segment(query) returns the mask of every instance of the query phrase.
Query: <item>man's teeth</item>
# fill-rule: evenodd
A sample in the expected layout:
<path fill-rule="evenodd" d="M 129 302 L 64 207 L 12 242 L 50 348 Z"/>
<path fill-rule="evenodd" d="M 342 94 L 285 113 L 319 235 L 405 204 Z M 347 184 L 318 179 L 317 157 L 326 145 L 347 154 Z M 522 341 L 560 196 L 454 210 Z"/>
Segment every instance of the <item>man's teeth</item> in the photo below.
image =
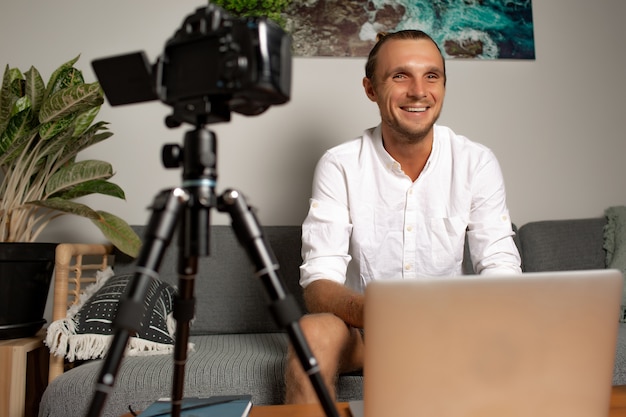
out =
<path fill-rule="evenodd" d="M 424 112 L 428 109 L 425 107 L 405 107 L 405 110 L 411 112 Z"/>

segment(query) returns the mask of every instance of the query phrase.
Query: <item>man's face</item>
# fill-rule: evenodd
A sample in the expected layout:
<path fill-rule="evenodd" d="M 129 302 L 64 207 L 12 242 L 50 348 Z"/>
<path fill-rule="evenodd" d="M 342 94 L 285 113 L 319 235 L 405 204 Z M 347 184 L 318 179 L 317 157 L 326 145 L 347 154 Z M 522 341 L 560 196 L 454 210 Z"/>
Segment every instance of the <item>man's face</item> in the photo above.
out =
<path fill-rule="evenodd" d="M 409 40 L 390 40 L 380 48 L 378 54 L 376 67 L 373 81 L 364 77 L 363 83 L 367 96 L 378 105 L 383 125 L 383 137 L 390 140 L 385 133 L 403 141 L 412 143 L 417 142 L 432 134 L 432 128 L 441 113 L 445 91 L 445 79 L 443 59 L 436 46 L 429 39 Z"/>

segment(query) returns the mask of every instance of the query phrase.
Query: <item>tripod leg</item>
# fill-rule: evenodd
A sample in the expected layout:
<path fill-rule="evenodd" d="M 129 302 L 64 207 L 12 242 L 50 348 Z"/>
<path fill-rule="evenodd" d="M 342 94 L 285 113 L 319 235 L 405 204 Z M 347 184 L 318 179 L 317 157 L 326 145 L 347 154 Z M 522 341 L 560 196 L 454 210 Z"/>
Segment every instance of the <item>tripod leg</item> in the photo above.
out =
<path fill-rule="evenodd" d="M 174 317 L 176 321 L 176 342 L 174 352 L 174 367 L 171 402 L 172 406 L 172 416 L 177 417 L 181 415 L 184 392 L 185 370 L 187 360 L 190 325 L 195 313 L 195 298 L 194 293 L 195 279 L 198 269 L 198 258 L 209 254 L 209 241 L 210 205 L 197 202 L 201 199 L 202 191 L 207 188 L 194 187 L 190 192 L 192 203 L 186 207 L 182 214 L 180 227 L 178 263 L 178 289 L 174 306 Z M 214 195 L 211 188 L 206 195 Z M 205 201 L 212 201 L 208 197 Z"/>
<path fill-rule="evenodd" d="M 129 337 L 138 331 L 145 299 L 151 282 L 153 278 L 158 278 L 158 272 L 162 258 L 170 242 L 178 221 L 180 210 L 186 203 L 189 197 L 184 190 L 178 188 L 162 192 L 154 199 L 152 208 L 153 212 L 149 222 L 145 238 L 145 242 L 137 259 L 135 273 L 126 290 L 113 323 L 115 334 L 102 366 L 100 375 L 97 381 L 94 395 L 87 415 L 91 417 L 101 416 L 107 396 L 113 391 L 116 376 L 119 370 Z"/>
<path fill-rule="evenodd" d="M 231 215 L 233 229 L 239 241 L 246 250 L 256 269 L 271 300 L 270 309 L 278 325 L 285 329 L 304 369 L 309 377 L 327 417 L 340 417 L 337 410 L 322 379 L 317 361 L 313 355 L 300 328 L 299 320 L 301 316 L 300 308 L 292 295 L 287 293 L 279 273 L 279 266 L 271 249 L 265 240 L 260 226 L 253 212 L 246 203 L 244 198 L 236 190 L 226 190 L 218 200 L 218 210 L 227 212 Z"/>

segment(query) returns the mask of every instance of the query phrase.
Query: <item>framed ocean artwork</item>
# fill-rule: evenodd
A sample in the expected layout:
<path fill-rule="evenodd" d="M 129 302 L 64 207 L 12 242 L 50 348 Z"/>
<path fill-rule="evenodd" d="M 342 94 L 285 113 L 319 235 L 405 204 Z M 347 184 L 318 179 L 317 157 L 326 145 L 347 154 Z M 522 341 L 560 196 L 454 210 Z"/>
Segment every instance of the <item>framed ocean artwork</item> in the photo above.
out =
<path fill-rule="evenodd" d="M 489 59 L 534 59 L 535 55 L 532 4 L 530 0 L 315 0 L 292 0 L 286 12 L 286 28 L 293 37 L 295 56 L 319 56 L 352 57 L 366 56 L 373 45 L 377 33 L 383 31 L 395 31 L 405 29 L 420 29 L 429 34 L 439 45 L 446 58 Z"/>

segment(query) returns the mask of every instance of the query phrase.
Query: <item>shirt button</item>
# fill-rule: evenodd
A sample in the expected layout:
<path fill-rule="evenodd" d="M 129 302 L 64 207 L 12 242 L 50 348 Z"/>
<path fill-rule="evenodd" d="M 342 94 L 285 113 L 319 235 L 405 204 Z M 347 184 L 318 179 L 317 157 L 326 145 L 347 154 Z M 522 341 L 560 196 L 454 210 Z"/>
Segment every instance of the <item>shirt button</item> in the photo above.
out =
<path fill-rule="evenodd" d="M 408 232 L 412 232 L 413 230 L 413 226 L 410 225 L 406 227 L 406 229 Z"/>
<path fill-rule="evenodd" d="M 406 264 L 404 268 L 408 271 L 412 269 L 412 265 L 410 264 Z"/>
<path fill-rule="evenodd" d="M 313 202 L 315 203 L 312 203 L 311 207 L 314 208 L 318 208 L 319 204 L 317 202 Z"/>

